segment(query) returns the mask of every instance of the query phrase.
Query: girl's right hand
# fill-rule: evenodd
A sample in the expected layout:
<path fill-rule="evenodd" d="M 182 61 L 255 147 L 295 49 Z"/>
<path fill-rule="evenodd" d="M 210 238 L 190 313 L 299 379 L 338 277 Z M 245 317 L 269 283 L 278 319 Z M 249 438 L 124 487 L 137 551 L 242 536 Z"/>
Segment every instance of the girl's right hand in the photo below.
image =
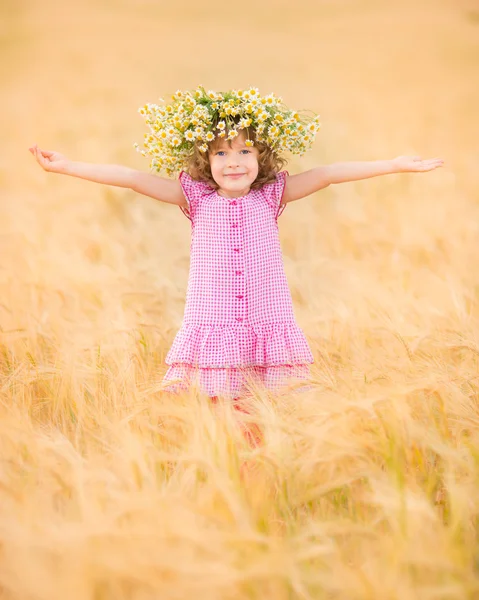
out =
<path fill-rule="evenodd" d="M 29 150 L 43 169 L 48 172 L 61 173 L 68 161 L 65 156 L 57 152 L 45 150 L 41 150 L 36 144 L 28 149 Z"/>

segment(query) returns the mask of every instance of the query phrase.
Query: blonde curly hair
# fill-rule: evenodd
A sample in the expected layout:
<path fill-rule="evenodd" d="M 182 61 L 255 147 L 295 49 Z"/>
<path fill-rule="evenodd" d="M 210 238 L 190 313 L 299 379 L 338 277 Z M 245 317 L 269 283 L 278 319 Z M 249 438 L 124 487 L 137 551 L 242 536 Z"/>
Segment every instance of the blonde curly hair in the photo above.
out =
<path fill-rule="evenodd" d="M 257 140 L 254 128 L 246 128 L 239 133 L 253 142 L 258 151 L 258 174 L 256 179 L 251 185 L 251 190 L 259 189 L 266 184 L 275 181 L 277 173 L 287 164 L 287 160 L 276 152 L 264 142 Z M 222 143 L 223 139 L 217 138 L 208 144 L 208 151 L 203 153 L 200 149 L 201 142 L 195 143 L 186 170 L 193 179 L 206 182 L 214 189 L 220 188 L 212 176 L 209 159 L 209 155 Z M 224 140 L 231 146 L 232 140 L 227 140 L 225 136 Z M 229 132 L 226 130 L 226 137 Z"/>

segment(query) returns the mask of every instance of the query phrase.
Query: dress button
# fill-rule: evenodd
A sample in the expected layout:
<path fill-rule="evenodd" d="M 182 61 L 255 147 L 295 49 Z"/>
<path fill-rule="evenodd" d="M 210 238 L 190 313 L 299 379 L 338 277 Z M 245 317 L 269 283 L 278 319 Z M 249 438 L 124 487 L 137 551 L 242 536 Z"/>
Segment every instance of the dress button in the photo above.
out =
<path fill-rule="evenodd" d="M 236 252 L 239 252 L 241 250 L 238 248 L 234 248 L 235 253 Z"/>
<path fill-rule="evenodd" d="M 238 299 L 241 299 L 245 296 L 241 295 L 236 295 L 237 300 Z"/>
<path fill-rule="evenodd" d="M 243 319 L 242 317 L 236 317 L 236 320 L 240 322 L 244 320 Z"/>
<path fill-rule="evenodd" d="M 237 275 L 241 275 L 242 273 L 242 271 L 238 270 L 234 273 Z"/>
<path fill-rule="evenodd" d="M 236 201 L 233 201 L 229 204 L 234 205 L 238 204 L 237 203 Z"/>
<path fill-rule="evenodd" d="M 239 226 L 238 225 L 237 223 L 233 223 L 232 226 L 233 227 L 235 228 Z"/>

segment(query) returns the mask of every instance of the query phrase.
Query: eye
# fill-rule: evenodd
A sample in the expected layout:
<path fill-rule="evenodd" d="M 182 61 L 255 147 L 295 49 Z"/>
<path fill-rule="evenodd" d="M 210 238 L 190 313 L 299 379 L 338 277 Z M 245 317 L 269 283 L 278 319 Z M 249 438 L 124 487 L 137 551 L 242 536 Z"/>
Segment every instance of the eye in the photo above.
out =
<path fill-rule="evenodd" d="M 251 151 L 246 149 L 244 149 L 240 152 L 242 153 L 246 153 L 247 154 L 251 153 Z"/>
<path fill-rule="evenodd" d="M 217 157 L 219 155 L 224 155 L 225 153 L 225 151 L 220 151 L 216 152 Z"/>

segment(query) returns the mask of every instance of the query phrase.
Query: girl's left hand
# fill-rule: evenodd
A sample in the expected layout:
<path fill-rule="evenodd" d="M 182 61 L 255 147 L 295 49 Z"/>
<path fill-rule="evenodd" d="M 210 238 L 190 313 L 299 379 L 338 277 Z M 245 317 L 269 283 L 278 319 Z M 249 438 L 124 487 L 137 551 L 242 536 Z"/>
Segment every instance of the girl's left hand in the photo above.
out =
<path fill-rule="evenodd" d="M 398 172 L 423 172 L 430 171 L 443 166 L 444 160 L 439 158 L 427 159 L 423 160 L 418 156 L 399 156 L 392 161 Z"/>

